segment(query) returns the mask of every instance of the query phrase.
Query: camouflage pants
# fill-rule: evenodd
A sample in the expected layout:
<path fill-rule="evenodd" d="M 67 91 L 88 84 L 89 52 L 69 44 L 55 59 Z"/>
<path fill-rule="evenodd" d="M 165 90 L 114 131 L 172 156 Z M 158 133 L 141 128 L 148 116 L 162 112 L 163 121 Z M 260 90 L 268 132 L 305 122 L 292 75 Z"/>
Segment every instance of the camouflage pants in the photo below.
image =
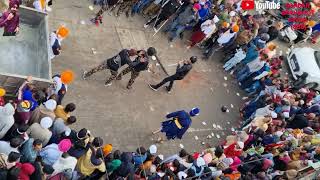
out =
<path fill-rule="evenodd" d="M 117 80 L 121 80 L 123 75 L 125 75 L 130 72 L 131 72 L 131 77 L 128 83 L 127 87 L 131 87 L 135 80 L 139 75 L 140 73 L 136 71 L 132 68 L 130 67 L 125 68 L 122 72 L 121 71 L 117 77 Z"/>
<path fill-rule="evenodd" d="M 111 73 L 111 76 L 106 80 L 105 84 L 109 84 L 110 83 L 117 77 L 118 71 L 111 70 L 107 64 L 107 62 L 103 62 L 103 63 L 87 72 L 86 73 L 84 76 L 85 78 L 89 77 L 94 74 L 100 71 L 104 70 L 109 69 Z"/>

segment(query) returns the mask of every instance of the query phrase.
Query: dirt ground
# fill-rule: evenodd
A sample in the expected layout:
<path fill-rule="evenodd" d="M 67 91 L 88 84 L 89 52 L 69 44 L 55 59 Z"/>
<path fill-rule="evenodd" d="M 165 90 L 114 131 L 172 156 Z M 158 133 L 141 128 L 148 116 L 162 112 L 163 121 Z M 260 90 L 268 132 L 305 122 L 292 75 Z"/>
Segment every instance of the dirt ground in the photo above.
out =
<path fill-rule="evenodd" d="M 53 7 L 53 11 L 49 13 L 49 28 L 54 31 L 60 24 L 65 24 L 71 31 L 70 36 L 62 42 L 63 53 L 52 61 L 54 74 L 66 69 L 72 69 L 77 75 L 75 81 L 68 87 L 68 91 L 63 103 L 74 102 L 77 106 L 75 114 L 78 120 L 74 128 L 79 129 L 84 127 L 90 129 L 93 135 L 102 137 L 106 143 L 112 143 L 115 149 L 119 149 L 123 151 L 133 151 L 140 146 L 149 147 L 157 137 L 151 136 L 151 132 L 160 126 L 161 121 L 165 120 L 165 115 L 170 112 L 183 109 L 188 110 L 196 106 L 201 109 L 201 114 L 193 119 L 193 124 L 182 140 L 171 141 L 158 145 L 159 152 L 163 154 L 170 154 L 175 153 L 181 148 L 180 144 L 191 152 L 204 148 L 202 141 L 214 145 L 223 140 L 226 135 L 231 133 L 231 128 L 237 127 L 239 119 L 238 109 L 243 102 L 241 98 L 245 96 L 231 76 L 222 71 L 222 64 L 218 61 L 223 57 L 218 52 L 208 61 L 199 60 L 190 73 L 185 79 L 175 84 L 171 94 L 167 94 L 164 88 L 157 92 L 150 90 L 146 84 L 159 82 L 165 76 L 159 67 L 152 61 L 155 73 L 144 72 L 138 77 L 131 90 L 125 89 L 129 74 L 120 81 L 115 82 L 109 87 L 104 87 L 104 81 L 109 76 L 109 72 L 100 72 L 86 80 L 81 79 L 82 72 L 91 68 L 107 58 L 111 57 L 124 48 L 146 48 L 153 45 L 158 51 L 158 56 L 170 75 L 176 70 L 174 64 L 181 60 L 194 55 L 201 57 L 200 50 L 196 47 L 190 50 L 185 49 L 187 34 L 183 41 L 178 40 L 170 45 L 167 40 L 167 36 L 160 32 L 154 36 L 152 28 L 144 29 L 143 25 L 146 20 L 138 15 L 127 19 L 123 13 L 119 18 L 105 14 L 103 24 L 98 27 L 90 23 L 89 19 L 98 11 L 98 7 L 94 7 L 94 12 L 89 9 L 90 2 L 86 0 L 55 0 Z M 230 108 L 230 113 L 222 113 L 220 109 L 223 104 Z M 213 128 L 213 124 L 221 126 L 221 130 Z M 92 48 L 96 51 L 96 55 L 92 53 Z M 215 135 L 211 139 L 208 135 Z"/>

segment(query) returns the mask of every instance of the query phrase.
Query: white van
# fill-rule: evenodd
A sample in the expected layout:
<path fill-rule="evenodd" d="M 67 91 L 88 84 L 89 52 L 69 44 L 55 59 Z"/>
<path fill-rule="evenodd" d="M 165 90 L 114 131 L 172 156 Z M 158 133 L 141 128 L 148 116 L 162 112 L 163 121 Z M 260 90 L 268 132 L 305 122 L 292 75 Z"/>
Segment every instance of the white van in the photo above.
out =
<path fill-rule="evenodd" d="M 320 51 L 308 47 L 305 47 L 301 48 L 295 48 L 288 54 L 287 59 L 290 70 L 294 79 L 297 80 L 303 73 L 307 73 L 308 75 L 306 78 L 305 84 L 309 87 L 316 88 L 314 89 L 320 90 Z"/>

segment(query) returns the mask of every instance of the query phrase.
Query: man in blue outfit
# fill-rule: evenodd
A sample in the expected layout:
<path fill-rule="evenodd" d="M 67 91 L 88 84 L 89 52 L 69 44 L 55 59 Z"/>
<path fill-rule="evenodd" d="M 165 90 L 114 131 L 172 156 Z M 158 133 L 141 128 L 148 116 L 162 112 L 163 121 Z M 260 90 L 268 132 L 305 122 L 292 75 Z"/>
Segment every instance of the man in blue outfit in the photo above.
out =
<path fill-rule="evenodd" d="M 166 118 L 171 120 L 162 121 L 161 128 L 160 128 L 152 133 L 155 134 L 156 134 L 160 132 L 165 133 L 167 140 L 174 139 L 177 137 L 177 138 L 182 139 L 182 137 L 187 130 L 191 125 L 192 121 L 191 117 L 193 117 L 199 115 L 200 111 L 200 109 L 198 108 L 193 108 L 189 113 L 184 110 L 174 112 L 167 115 Z M 163 142 L 164 139 L 160 137 L 158 140 L 158 142 Z"/>

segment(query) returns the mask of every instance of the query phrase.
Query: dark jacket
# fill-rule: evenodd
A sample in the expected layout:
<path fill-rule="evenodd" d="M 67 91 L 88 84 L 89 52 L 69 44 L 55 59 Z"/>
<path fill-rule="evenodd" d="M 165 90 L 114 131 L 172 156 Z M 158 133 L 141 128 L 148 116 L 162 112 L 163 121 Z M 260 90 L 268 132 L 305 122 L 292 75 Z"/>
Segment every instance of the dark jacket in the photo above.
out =
<path fill-rule="evenodd" d="M 295 115 L 295 117 L 291 120 L 293 121 L 288 122 L 287 128 L 298 129 L 302 129 L 306 127 L 308 127 L 309 123 L 308 125 L 308 119 L 303 115 L 305 114 L 297 114 L 299 115 Z"/>
<path fill-rule="evenodd" d="M 121 154 L 121 162 L 122 162 L 120 166 L 117 170 L 115 170 L 113 174 L 117 176 L 123 177 L 127 177 L 128 180 L 133 180 L 134 178 L 134 164 L 132 162 L 132 154 L 130 153 L 125 153 L 125 152 Z"/>
<path fill-rule="evenodd" d="M 279 33 L 279 32 L 276 27 L 272 26 L 270 27 L 269 28 L 268 33 L 270 37 L 268 41 L 269 42 L 277 38 Z"/>
<path fill-rule="evenodd" d="M 132 63 L 132 67 L 134 70 L 134 71 L 138 72 L 143 71 L 148 69 L 149 60 L 148 62 L 148 60 L 144 62 L 140 62 L 139 57 L 137 57 Z"/>
<path fill-rule="evenodd" d="M 131 62 L 129 54 L 129 50 L 125 49 L 124 49 L 120 51 L 119 54 L 107 60 L 107 64 L 110 69 L 116 71 L 121 67 L 126 64 L 129 64 L 127 65 L 131 66 L 132 62 Z"/>
<path fill-rule="evenodd" d="M 164 7 L 162 7 L 162 11 L 161 14 L 162 14 L 167 18 L 168 18 L 176 12 L 176 11 L 180 6 L 180 4 L 176 1 L 178 0 L 170 0 L 169 2 L 164 5 Z"/>
<path fill-rule="evenodd" d="M 176 75 L 182 79 L 187 75 L 192 68 L 192 65 L 190 64 L 184 64 L 184 65 L 180 67 L 180 63 L 177 67 L 176 71 Z"/>

